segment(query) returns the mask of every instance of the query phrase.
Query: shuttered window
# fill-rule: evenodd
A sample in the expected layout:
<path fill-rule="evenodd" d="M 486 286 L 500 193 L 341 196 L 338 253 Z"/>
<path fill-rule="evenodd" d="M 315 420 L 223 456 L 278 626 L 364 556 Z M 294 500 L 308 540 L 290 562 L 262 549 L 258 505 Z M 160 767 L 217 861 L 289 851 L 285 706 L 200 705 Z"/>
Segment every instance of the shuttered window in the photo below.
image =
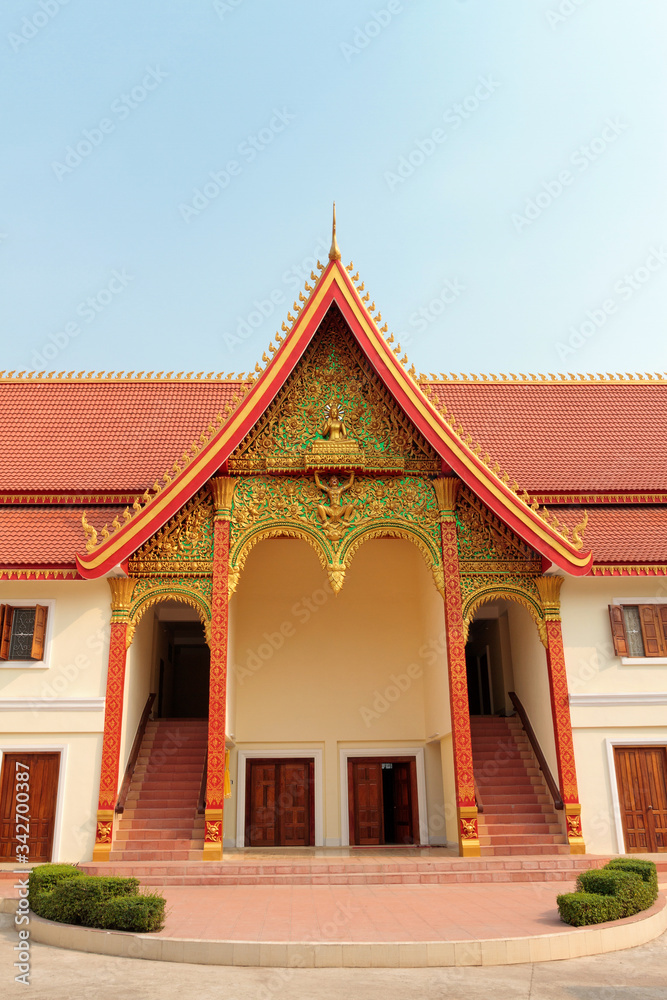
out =
<path fill-rule="evenodd" d="M 38 661 L 43 660 L 48 607 L 37 605 L 26 607 L 18 607 L 10 605 L 0 605 L 0 661 L 18 661 L 33 660 Z"/>
<path fill-rule="evenodd" d="M 667 605 L 638 605 L 610 605 L 609 610 L 614 651 L 617 656 L 632 657 L 667 657 Z"/>

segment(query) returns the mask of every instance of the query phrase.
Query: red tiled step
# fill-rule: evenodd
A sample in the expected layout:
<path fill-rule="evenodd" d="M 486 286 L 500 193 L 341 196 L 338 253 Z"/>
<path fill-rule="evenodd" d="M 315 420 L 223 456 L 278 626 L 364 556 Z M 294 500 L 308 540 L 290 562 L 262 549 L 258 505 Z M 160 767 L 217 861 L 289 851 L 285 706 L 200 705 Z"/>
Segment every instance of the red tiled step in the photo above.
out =
<path fill-rule="evenodd" d="M 332 862 L 321 862 L 292 863 L 253 861 L 202 862 L 201 858 L 188 861 L 161 859 L 151 863 L 137 859 L 100 864 L 90 863 L 80 866 L 92 874 L 135 875 L 145 885 L 187 884 L 191 885 L 352 884 L 383 884 L 399 882 L 407 884 L 440 884 L 531 881 L 573 882 L 579 870 L 602 866 L 609 858 L 561 856 L 559 848 L 552 847 L 550 855 L 516 856 L 509 858 L 497 858 L 492 855 L 477 859 L 436 859 L 420 858 L 402 862 L 362 862 L 341 857 Z"/>

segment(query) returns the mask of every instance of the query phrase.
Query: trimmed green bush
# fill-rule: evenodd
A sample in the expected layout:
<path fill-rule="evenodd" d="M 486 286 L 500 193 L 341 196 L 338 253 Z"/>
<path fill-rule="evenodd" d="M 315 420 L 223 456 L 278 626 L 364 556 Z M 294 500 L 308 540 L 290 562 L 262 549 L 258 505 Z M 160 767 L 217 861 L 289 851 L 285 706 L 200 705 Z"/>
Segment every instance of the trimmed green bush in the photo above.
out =
<path fill-rule="evenodd" d="M 656 864 L 641 859 L 619 858 L 610 862 L 601 869 L 594 869 L 580 873 L 577 879 L 577 892 L 558 896 L 557 902 L 561 918 L 564 922 L 577 926 L 603 922 L 632 915 L 648 908 L 654 903 L 658 892 Z"/>
<path fill-rule="evenodd" d="M 59 922 L 89 926 L 100 926 L 92 921 L 99 918 L 100 906 L 115 897 L 123 897 L 137 895 L 140 880 L 133 878 L 106 877 L 84 875 L 80 878 L 67 880 L 60 883 L 41 901 L 42 911 L 40 915 Z"/>
<path fill-rule="evenodd" d="M 166 899 L 156 893 L 144 894 L 113 897 L 98 906 L 97 911 L 90 915 L 93 917 L 89 926 L 143 933 L 160 930 L 164 925 Z"/>
<path fill-rule="evenodd" d="M 38 912 L 32 904 L 40 893 L 51 891 L 62 881 L 78 877 L 83 877 L 83 873 L 74 865 L 66 864 L 43 864 L 31 870 L 29 877 L 29 891 L 32 910 Z"/>
<path fill-rule="evenodd" d="M 561 919 L 572 926 L 581 926 L 606 922 L 618 919 L 621 915 L 621 904 L 619 900 L 612 896 L 579 891 L 574 893 L 562 894 L 557 897 L 557 903 Z"/>
<path fill-rule="evenodd" d="M 645 907 L 646 898 L 645 885 L 641 877 L 636 874 L 620 870 L 607 870 L 603 868 L 590 870 L 579 875 L 577 879 L 577 888 L 584 892 L 616 897 L 621 905 L 621 916 L 626 917 L 638 912 Z"/>
<path fill-rule="evenodd" d="M 658 889 L 657 866 L 651 861 L 638 858 L 618 858 L 608 862 L 604 869 L 615 870 L 617 869 L 634 873 L 640 875 L 651 891 L 651 904 L 657 899 Z"/>
<path fill-rule="evenodd" d="M 44 865 L 33 869 L 29 877 L 30 908 L 41 917 L 59 922 L 100 928 L 146 932 L 162 929 L 164 922 L 165 899 L 155 893 L 139 894 L 139 879 L 87 875 L 72 865 Z"/>

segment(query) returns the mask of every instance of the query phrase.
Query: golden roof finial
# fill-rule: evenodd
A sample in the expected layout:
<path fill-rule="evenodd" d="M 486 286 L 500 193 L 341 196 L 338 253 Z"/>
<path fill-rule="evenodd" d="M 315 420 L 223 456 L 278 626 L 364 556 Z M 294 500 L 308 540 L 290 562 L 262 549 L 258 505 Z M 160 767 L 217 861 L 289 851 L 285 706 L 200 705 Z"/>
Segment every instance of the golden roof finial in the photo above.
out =
<path fill-rule="evenodd" d="M 337 261 L 341 260 L 341 252 L 337 244 L 336 231 L 336 211 L 335 200 L 333 206 L 332 240 L 332 241 L 329 253 L 329 261 Z"/>

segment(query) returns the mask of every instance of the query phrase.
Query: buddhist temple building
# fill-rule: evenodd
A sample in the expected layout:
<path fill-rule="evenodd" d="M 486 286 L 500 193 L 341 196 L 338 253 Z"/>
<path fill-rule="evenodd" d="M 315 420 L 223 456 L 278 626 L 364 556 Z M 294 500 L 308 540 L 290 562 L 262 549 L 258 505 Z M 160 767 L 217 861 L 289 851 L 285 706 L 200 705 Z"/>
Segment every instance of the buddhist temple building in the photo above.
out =
<path fill-rule="evenodd" d="M 0 378 L 2 461 L 0 468 L 0 854 L 3 859 L 82 861 L 216 859 L 233 849 L 417 845 L 449 848 L 464 856 L 667 851 L 667 380 L 659 375 L 629 373 L 462 375 L 418 372 L 394 339 L 353 264 L 343 265 L 335 233 L 328 261 L 318 265 L 252 372 L 8 372 Z"/>

